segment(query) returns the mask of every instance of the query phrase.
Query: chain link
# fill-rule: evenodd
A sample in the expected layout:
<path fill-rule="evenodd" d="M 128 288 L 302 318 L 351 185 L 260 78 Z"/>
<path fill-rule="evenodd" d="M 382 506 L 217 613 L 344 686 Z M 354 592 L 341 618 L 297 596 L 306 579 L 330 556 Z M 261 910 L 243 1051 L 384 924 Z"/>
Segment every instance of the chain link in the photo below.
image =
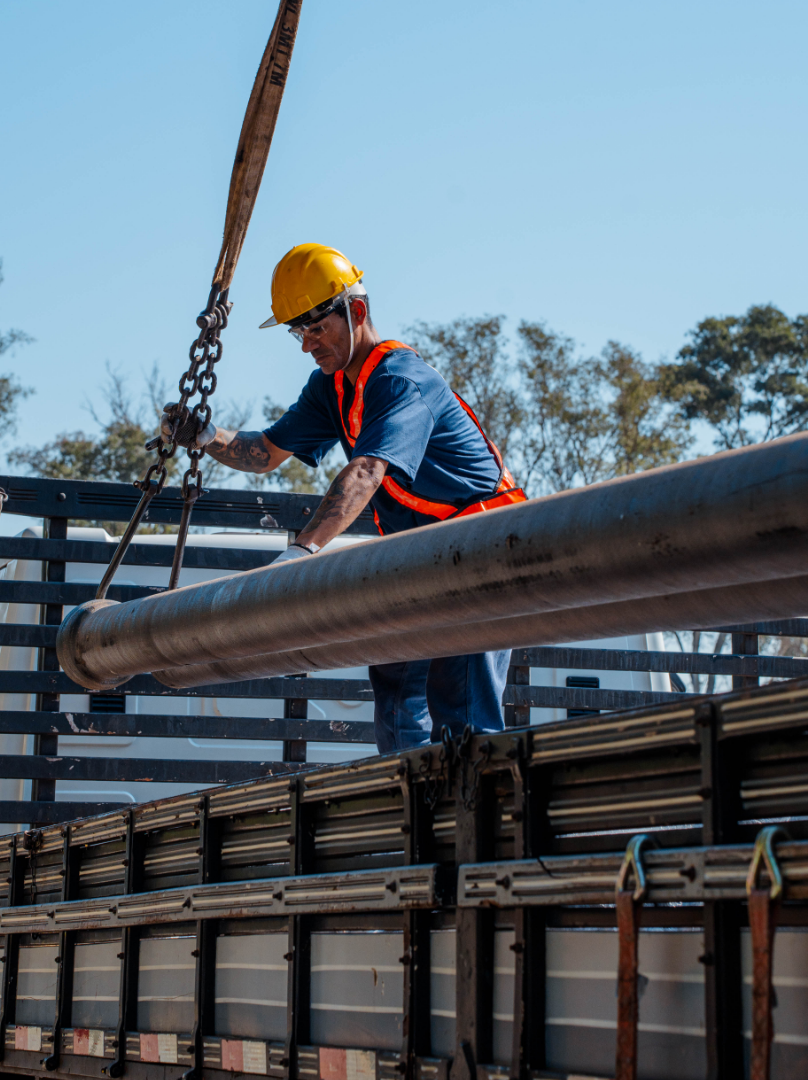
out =
<path fill-rule="evenodd" d="M 220 292 L 215 284 L 211 290 L 206 307 L 197 318 L 198 333 L 189 348 L 189 365 L 178 381 L 179 399 L 171 411 L 175 435 L 189 409 L 194 429 L 194 436 L 186 449 L 189 465 L 182 479 L 182 495 L 185 500 L 198 497 L 202 491 L 203 474 L 199 463 L 206 453 L 205 448 L 194 445 L 196 437 L 212 420 L 212 411 L 209 400 L 218 386 L 215 365 L 222 359 L 223 351 L 220 333 L 227 325 L 232 304 L 227 300 L 228 290 Z M 153 482 L 156 486 L 155 495 L 161 491 L 167 478 L 167 463 L 175 454 L 179 444 L 173 440 L 167 443 L 159 436 L 146 443 L 146 450 L 156 450 L 157 459 L 149 468 L 143 479 L 134 485 L 145 492 Z M 200 399 L 191 405 L 191 401 L 198 393 Z"/>
<path fill-rule="evenodd" d="M 450 795 L 452 783 L 451 770 L 454 757 L 454 746 L 448 726 L 443 725 L 441 729 L 441 749 L 439 753 L 440 770 L 437 777 L 431 777 L 432 754 L 428 750 L 422 754 L 419 772 L 425 781 L 424 788 L 424 800 L 427 806 L 433 811 L 445 794 Z"/>
<path fill-rule="evenodd" d="M 36 905 L 37 899 L 37 856 L 43 842 L 43 837 L 42 830 L 38 829 L 26 830 L 23 835 L 23 848 L 30 853 L 31 889 L 31 903 Z"/>
<path fill-rule="evenodd" d="M 212 412 L 208 399 L 215 392 L 217 379 L 213 369 L 222 357 L 220 333 L 227 325 L 232 304 L 227 300 L 228 290 L 219 291 L 218 285 L 213 285 L 206 307 L 196 319 L 200 331 L 189 349 L 189 366 L 179 380 L 180 399 L 170 411 L 172 426 L 172 440 L 165 444 L 161 434 L 144 444 L 147 451 L 155 450 L 157 455 L 141 480 L 134 481 L 134 486 L 142 492 L 141 498 L 106 570 L 96 594 L 96 599 L 104 599 L 140 523 L 144 519 L 151 499 L 162 491 L 168 475 L 168 461 L 175 455 L 178 445 L 176 438 L 179 427 L 187 427 L 188 403 L 199 392 L 200 398 L 190 410 L 190 419 L 193 424 L 193 435 L 187 448 L 189 467 L 182 478 L 183 509 L 168 589 L 177 588 L 193 504 L 202 493 L 203 473 L 199 466 L 206 449 L 195 444 L 199 434 L 211 420 Z"/>
<path fill-rule="evenodd" d="M 461 797 L 464 809 L 468 812 L 475 811 L 478 803 L 480 776 L 481 770 L 489 763 L 493 750 L 493 744 L 487 739 L 480 744 L 478 756 L 472 763 L 470 759 L 473 734 L 471 726 L 467 724 L 462 734 L 458 748 L 458 756 L 462 762 L 461 787 Z"/>

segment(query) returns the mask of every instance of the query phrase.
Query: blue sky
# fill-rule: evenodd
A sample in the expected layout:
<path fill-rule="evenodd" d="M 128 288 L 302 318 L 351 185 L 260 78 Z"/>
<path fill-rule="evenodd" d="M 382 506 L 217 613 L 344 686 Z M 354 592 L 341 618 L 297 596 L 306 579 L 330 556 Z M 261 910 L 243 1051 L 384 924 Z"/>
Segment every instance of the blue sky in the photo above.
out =
<path fill-rule="evenodd" d="M 334 244 L 364 270 L 377 325 L 384 336 L 398 336 L 412 320 L 444 321 L 487 313 L 544 321 L 594 354 L 611 338 L 633 345 L 649 359 L 675 355 L 688 329 L 705 315 L 742 313 L 751 303 L 774 302 L 792 316 L 805 310 L 807 111 L 804 52 L 808 6 L 790 0 L 662 3 L 591 0 L 439 0 L 353 0 L 351 4 L 304 0 L 299 38 L 264 183 L 231 293 L 235 304 L 219 378 L 219 396 L 254 403 L 256 424 L 265 393 L 288 405 L 310 370 L 287 333 L 256 328 L 269 313 L 269 279 L 276 260 L 295 242 Z M 100 404 L 105 362 L 128 374 L 135 392 L 155 360 L 169 384 L 179 377 L 218 252 L 232 158 L 249 90 L 276 10 L 273 0 L 215 4 L 202 0 L 140 0 L 139 4 L 5 0 L 0 7 L 0 147 L 0 248 L 6 280 L 0 291 L 0 328 L 22 327 L 38 340 L 6 361 L 36 393 L 22 405 L 19 444 L 42 443 L 61 431 L 94 428 L 83 404 L 88 396 Z"/>

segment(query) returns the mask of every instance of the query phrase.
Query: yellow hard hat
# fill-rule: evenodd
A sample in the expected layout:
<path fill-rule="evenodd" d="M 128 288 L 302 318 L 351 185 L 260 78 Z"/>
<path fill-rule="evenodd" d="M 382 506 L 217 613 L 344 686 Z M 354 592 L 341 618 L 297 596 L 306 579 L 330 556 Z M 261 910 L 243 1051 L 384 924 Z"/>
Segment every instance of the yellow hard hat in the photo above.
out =
<path fill-rule="evenodd" d="M 297 245 L 284 255 L 273 271 L 271 290 L 273 316 L 260 324 L 262 328 L 290 322 L 315 309 L 323 309 L 316 314 L 321 317 L 328 313 L 328 302 L 341 295 L 365 295 L 365 289 L 358 285 L 363 273 L 336 249 L 319 244 L 310 243 Z"/>

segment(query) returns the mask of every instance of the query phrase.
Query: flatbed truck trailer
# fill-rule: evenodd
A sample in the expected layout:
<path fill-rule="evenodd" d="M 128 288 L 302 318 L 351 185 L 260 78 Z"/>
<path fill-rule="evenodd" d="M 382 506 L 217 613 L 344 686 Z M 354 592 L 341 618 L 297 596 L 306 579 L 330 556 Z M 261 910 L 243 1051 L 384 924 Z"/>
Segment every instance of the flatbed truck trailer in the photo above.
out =
<path fill-rule="evenodd" d="M 4 1074 L 144 1078 L 151 1080 L 258 1075 L 305 1080 L 504 1080 L 508 1078 L 637 1076 L 641 1080 L 740 1077 L 761 1047 L 761 1023 L 773 1022 L 771 1077 L 797 1080 L 808 1073 L 808 679 L 725 695 L 445 741 L 425 749 L 328 767 L 289 762 L 284 775 L 193 793 L 4 838 L 0 843 L 0 932 L 4 945 L 0 1033 Z M 775 927 L 771 971 L 752 962 L 762 943 L 748 916 L 755 903 Z M 615 1047 L 635 1039 L 634 1072 L 615 1072 Z M 769 899 L 776 879 L 783 895 Z"/>

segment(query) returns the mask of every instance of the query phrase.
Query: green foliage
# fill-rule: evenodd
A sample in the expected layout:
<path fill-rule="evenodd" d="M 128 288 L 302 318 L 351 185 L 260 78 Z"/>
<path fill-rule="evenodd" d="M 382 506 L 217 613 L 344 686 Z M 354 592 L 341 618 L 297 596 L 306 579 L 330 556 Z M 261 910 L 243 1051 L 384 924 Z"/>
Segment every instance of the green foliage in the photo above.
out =
<path fill-rule="evenodd" d="M 294 456 L 286 460 L 279 468 L 268 474 L 254 475 L 250 476 L 248 482 L 251 486 L 295 493 L 318 494 L 325 493 L 336 476 L 344 466 L 345 460 L 341 447 L 337 446 L 326 455 L 319 468 L 315 469 L 308 466 Z M 266 425 L 270 426 L 287 411 L 267 396 L 263 404 L 263 412 Z"/>
<path fill-rule="evenodd" d="M 80 431 L 61 434 L 44 446 L 21 448 L 9 454 L 9 463 L 35 475 L 59 479 L 88 480 L 109 480 L 129 483 L 142 476 L 155 460 L 154 451 L 145 451 L 145 444 L 158 430 L 159 418 L 168 394 L 155 366 L 147 377 L 146 390 L 136 402 L 129 394 L 125 377 L 107 367 L 107 381 L 102 388 L 107 413 L 103 418 L 90 403 L 87 408 L 99 429 L 97 436 Z M 214 486 L 225 477 L 229 480 L 233 472 L 206 455 L 202 463 L 205 486 Z M 249 419 L 249 410 L 229 402 L 219 419 L 222 426 L 240 429 Z M 182 450 L 167 461 L 168 484 L 179 484 L 189 462 Z M 102 525 L 113 535 L 124 531 L 121 523 L 93 522 Z M 172 526 L 143 526 L 140 531 L 176 532 Z"/>
<path fill-rule="evenodd" d="M 32 389 L 23 387 L 12 375 L 0 375 L 0 428 L 2 432 L 2 437 L 12 434 L 16 429 L 16 413 L 18 402 L 32 393 Z M 17 329 L 10 329 L 4 333 L 0 331 L 0 356 L 8 352 L 12 356 L 17 347 L 33 342 L 35 340 L 24 332 Z M 0 260 L 0 286 L 4 280 L 2 272 L 2 260 Z"/>
<path fill-rule="evenodd" d="M 109 417 L 101 421 L 92 408 L 91 413 L 99 425 L 101 433 L 95 437 L 80 431 L 60 434 L 52 441 L 39 448 L 26 447 L 9 454 L 10 463 L 24 468 L 37 475 L 59 479 L 131 481 L 144 473 L 149 464 L 154 460 L 154 455 L 145 451 L 144 444 L 155 433 L 157 417 L 154 407 L 147 412 L 143 406 L 135 407 L 126 389 L 125 381 L 119 374 L 109 371 L 104 391 Z M 170 478 L 175 478 L 179 472 L 177 460 L 171 459 L 168 464 Z"/>
<path fill-rule="evenodd" d="M 523 419 L 514 441 L 511 468 L 530 495 L 568 489 L 578 483 L 591 483 L 600 478 L 608 428 L 607 416 L 591 385 L 591 374 L 586 364 L 576 358 L 573 341 L 550 330 L 542 324 L 522 322 L 518 327 L 519 347 L 515 368 L 519 379 Z"/>
<path fill-rule="evenodd" d="M 91 405 L 89 411 L 101 430 L 96 437 L 81 431 L 61 434 L 43 446 L 21 448 L 9 454 L 9 463 L 35 475 L 59 479 L 84 480 L 110 480 L 130 483 L 143 474 L 155 455 L 144 450 L 144 444 L 155 433 L 158 413 L 153 397 L 148 407 L 143 403 L 136 407 L 127 391 L 125 379 L 108 368 L 107 382 L 103 389 L 109 416 L 102 421 Z M 121 523 L 94 521 L 85 523 L 101 526 L 113 535 L 120 534 L 125 526 Z M 168 463 L 169 481 L 177 481 L 180 463 L 172 458 Z M 141 532 L 169 532 L 177 530 L 170 526 L 143 526 Z M 154 371 L 150 383 L 154 386 Z"/>
<path fill-rule="evenodd" d="M 609 402 L 608 457 L 612 464 L 609 469 L 611 475 L 624 475 L 676 462 L 684 457 L 692 442 L 686 419 L 673 413 L 663 397 L 659 368 L 645 363 L 639 354 L 611 340 L 605 347 L 595 368 L 596 376 Z"/>
<path fill-rule="evenodd" d="M 691 332 L 675 363 L 651 364 L 629 347 L 610 340 L 597 358 L 581 355 L 572 340 L 539 323 L 524 321 L 517 325 L 513 350 L 504 331 L 504 316 L 458 319 L 446 325 L 417 322 L 403 335 L 473 409 L 491 439 L 499 446 L 518 482 L 532 495 L 564 490 L 682 460 L 693 444 L 690 425 L 698 419 L 713 427 L 718 447 L 730 448 L 800 430 L 808 414 L 808 315 L 791 320 L 771 304 L 750 308 L 744 316 L 705 319 Z M 42 447 L 15 450 L 9 461 L 39 475 L 63 479 L 106 479 L 128 482 L 142 474 L 154 458 L 142 447 L 154 432 L 167 394 L 154 369 L 148 378 L 148 391 L 135 406 L 121 375 L 109 371 L 104 393 L 107 411 L 103 419 L 90 407 L 100 432 L 94 436 L 81 431 L 62 434 Z M 274 473 L 239 477 L 250 486 L 302 493 L 324 493 L 345 462 L 338 444 L 315 471 L 292 456 Z M 0 377 L 0 417 L 7 425 L 24 390 L 10 376 Z M 206 456 L 203 466 L 206 485 L 234 484 L 235 473 Z M 243 429 L 251 410 L 231 404 L 214 418 L 224 428 Z M 31 339 L 19 330 L 0 335 L 0 354 Z M 262 407 L 266 424 L 272 424 L 286 411 L 267 396 Z M 170 481 L 177 483 L 186 465 L 184 455 L 169 463 Z"/>
<path fill-rule="evenodd" d="M 803 429 L 808 413 L 808 316 L 802 315 L 791 320 L 774 305 L 751 306 L 745 315 L 704 319 L 689 335 L 691 341 L 679 351 L 677 362 L 663 366 L 662 375 L 666 397 L 677 405 L 681 418 L 686 421 L 703 420 L 715 430 L 717 448 L 728 449 L 774 438 Z"/>

